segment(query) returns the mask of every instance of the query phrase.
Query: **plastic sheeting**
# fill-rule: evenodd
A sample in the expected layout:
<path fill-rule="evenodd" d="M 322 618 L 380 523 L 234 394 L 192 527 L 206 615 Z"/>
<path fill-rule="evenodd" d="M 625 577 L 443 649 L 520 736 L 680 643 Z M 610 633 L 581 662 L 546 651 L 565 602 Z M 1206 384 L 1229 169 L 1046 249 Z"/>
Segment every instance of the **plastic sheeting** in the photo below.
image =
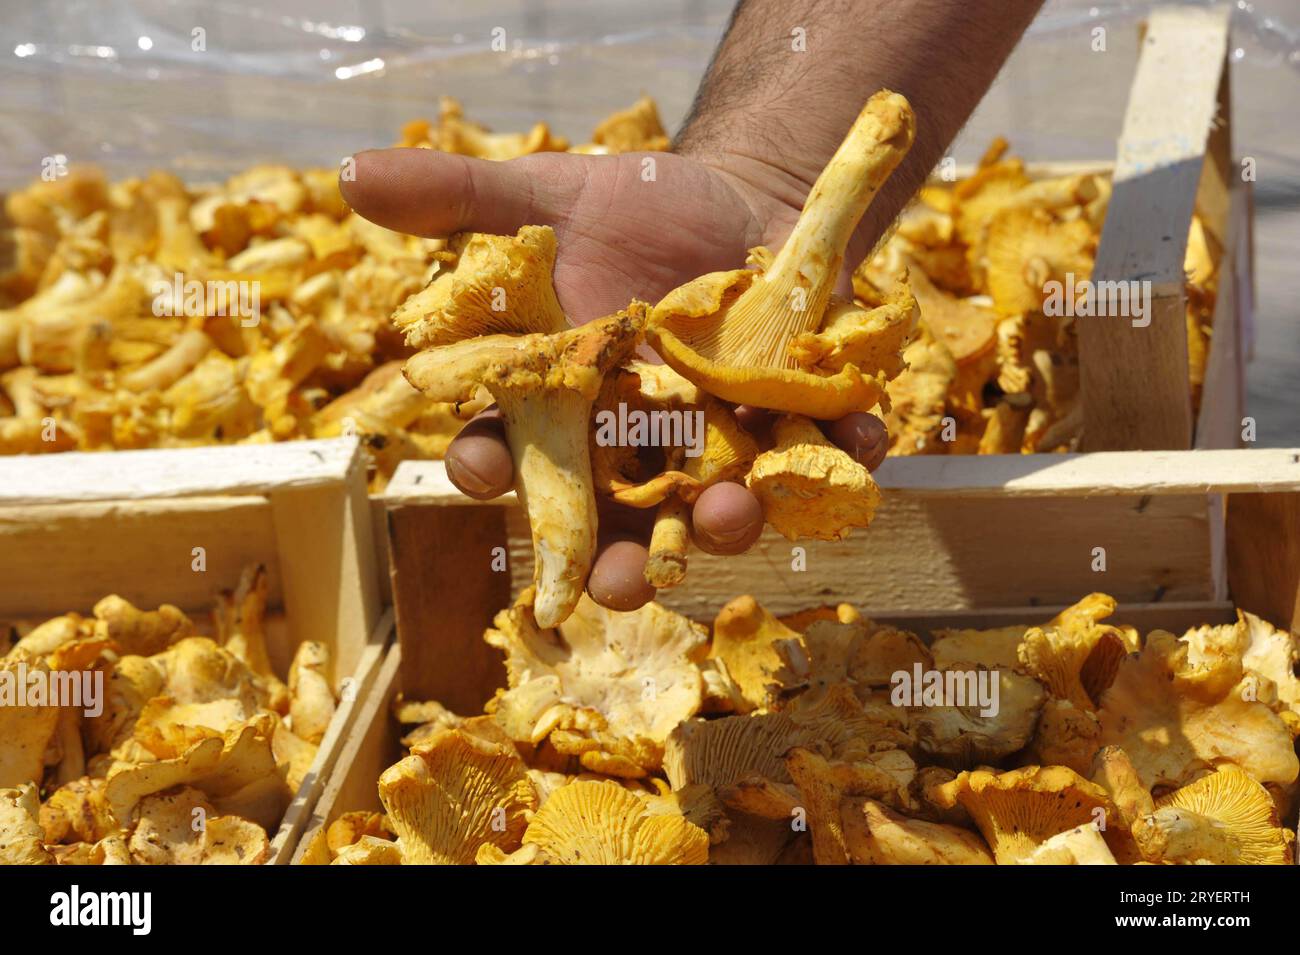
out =
<path fill-rule="evenodd" d="M 0 16 L 0 192 L 38 177 L 48 156 L 100 164 L 115 178 L 166 167 L 193 181 L 218 179 L 258 161 L 331 166 L 358 149 L 389 144 L 407 119 L 436 114 L 439 94 L 461 98 L 468 116 L 500 130 L 524 129 L 540 118 L 574 141 L 583 141 L 599 118 L 648 92 L 656 97 L 670 130 L 679 124 L 726 21 L 731 0 L 110 0 L 4 0 Z M 1262 443 L 1300 444 L 1300 279 L 1293 252 L 1300 240 L 1300 126 L 1291 121 L 1300 89 L 1300 8 L 1295 0 L 1233 0 L 1234 151 L 1257 162 L 1258 355 L 1249 392 Z M 1152 3 L 1049 0 L 952 151 L 959 161 L 973 160 L 995 134 L 1007 135 L 1017 153 L 1029 159 L 1112 159 L 1137 52 L 1137 25 Z M 1096 28 L 1106 30 L 1105 52 L 1092 49 Z M 995 16 L 999 0 L 971 0 Z"/>
<path fill-rule="evenodd" d="M 260 160 L 332 165 L 357 148 L 390 143 L 404 120 L 436 113 L 438 94 L 458 96 L 472 117 L 500 129 L 525 128 L 540 117 L 574 140 L 584 139 L 598 118 L 650 91 L 672 128 L 681 120 L 730 10 L 732 0 L 458 0 L 217 0 L 12 0 L 0 7 L 0 156 L 0 188 L 10 188 L 39 174 L 42 158 L 56 154 L 101 164 L 117 177 L 164 166 L 191 178 L 214 178 Z M 992 135 L 1003 133 L 1028 158 L 1111 158 L 1136 53 L 1136 24 L 1150 3 L 1050 0 L 956 148 L 959 158 L 972 158 Z M 1299 75 L 1298 36 L 1277 19 L 1295 0 L 1235 4 L 1238 87 L 1269 89 Z M 1278 157 L 1300 153 L 1267 109 L 1253 122 L 1248 103 L 1240 122 Z M 1094 52 L 1090 31 L 1099 25 L 1107 30 L 1107 51 Z M 996 12 L 997 0 L 974 0 Z"/>

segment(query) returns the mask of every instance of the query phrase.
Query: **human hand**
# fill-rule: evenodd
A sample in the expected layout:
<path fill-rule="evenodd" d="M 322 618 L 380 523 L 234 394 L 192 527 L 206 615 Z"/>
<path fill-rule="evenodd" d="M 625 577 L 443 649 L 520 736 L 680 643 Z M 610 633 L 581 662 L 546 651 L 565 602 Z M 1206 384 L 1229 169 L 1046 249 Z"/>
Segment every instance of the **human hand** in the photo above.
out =
<path fill-rule="evenodd" d="M 772 166 L 752 161 L 734 165 L 705 154 L 633 153 L 610 157 L 545 152 L 500 163 L 422 149 L 391 149 L 357 154 L 354 179 L 340 182 L 344 197 L 358 213 L 387 229 L 435 238 L 464 230 L 513 235 L 524 224 L 549 225 L 559 240 L 553 280 L 561 306 L 575 325 L 618 311 L 633 297 L 654 302 L 676 287 L 706 272 L 735 268 L 755 244 L 779 249 L 797 219 L 808 185 Z M 595 600 L 615 610 L 635 610 L 655 595 L 643 575 L 653 511 L 601 505 L 599 545 L 587 586 Z M 514 469 L 499 417 L 487 412 L 470 422 L 450 445 L 445 456 L 448 476 L 461 491 L 476 499 L 491 499 L 512 489 Z M 726 481 L 706 489 L 691 510 L 695 544 L 711 554 L 738 554 L 752 546 L 764 525 L 759 501 L 742 485 Z M 888 445 L 884 424 L 872 414 L 856 413 L 822 426 L 829 439 L 873 471 L 883 459 Z M 737 408 L 741 425 L 759 434 L 771 425 L 771 416 L 761 409 Z M 866 252 L 868 239 L 860 235 L 848 260 L 857 261 Z"/>

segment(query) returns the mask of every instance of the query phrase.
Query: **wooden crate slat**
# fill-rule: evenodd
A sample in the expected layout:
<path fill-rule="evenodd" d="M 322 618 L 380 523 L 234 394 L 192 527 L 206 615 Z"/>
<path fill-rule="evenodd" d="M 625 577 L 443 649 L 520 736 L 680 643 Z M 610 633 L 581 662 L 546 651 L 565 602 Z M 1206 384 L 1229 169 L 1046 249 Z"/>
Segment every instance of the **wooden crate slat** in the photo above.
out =
<path fill-rule="evenodd" d="M 277 443 L 111 452 L 78 452 L 0 457 L 0 506 L 86 501 L 150 499 L 218 494 L 255 494 L 295 487 L 313 487 L 345 481 L 356 452 L 357 438 L 344 438 Z"/>
<path fill-rule="evenodd" d="M 837 542 L 803 540 L 792 543 L 768 528 L 750 552 L 741 557 L 717 557 L 692 549 L 685 584 L 658 594 L 657 601 L 696 620 L 710 621 L 727 601 L 741 594 L 753 594 L 776 613 L 787 613 L 826 603 L 846 602 L 892 612 L 1031 605 L 1068 605 L 1093 589 L 1108 592 L 1121 601 L 1208 600 L 1216 596 L 1209 508 L 1202 496 L 986 499 L 977 503 L 959 498 L 908 499 L 887 497 L 872 526 Z M 533 560 L 528 527 L 522 508 L 507 511 L 513 593 L 531 583 Z M 1106 572 L 1092 572 L 1093 547 L 1105 548 Z M 802 548 L 804 571 L 793 569 L 794 547 Z M 459 653 L 481 652 L 470 639 Z"/>
<path fill-rule="evenodd" d="M 388 643 L 393 631 L 393 618 L 390 610 L 382 616 L 364 649 L 351 676 L 347 677 L 335 714 L 317 751 L 317 756 L 296 793 L 272 841 L 271 864 L 288 864 L 297 848 L 299 838 L 311 820 L 311 814 L 341 756 L 345 741 L 350 740 L 359 714 L 364 706 L 379 675 Z"/>
<path fill-rule="evenodd" d="M 508 605 L 511 594 L 508 567 L 493 571 L 494 549 L 507 547 L 505 514 L 499 509 L 440 507 L 394 507 L 388 513 L 392 588 L 400 638 L 407 663 L 403 670 L 402 690 L 410 697 L 437 698 L 458 712 L 477 712 L 505 678 L 500 654 L 487 648 L 481 637 L 497 611 Z"/>
<path fill-rule="evenodd" d="M 194 615 L 207 615 L 217 590 L 234 586 L 244 565 L 260 562 L 268 567 L 271 605 L 281 605 L 281 575 L 270 505 L 264 496 L 210 496 L 168 500 L 96 502 L 81 504 L 0 508 L 0 617 L 45 619 L 71 611 L 87 614 L 100 598 L 115 592 L 139 606 L 152 607 L 169 602 Z M 203 547 L 207 571 L 195 572 L 193 548 Z"/>
<path fill-rule="evenodd" d="M 305 640 L 324 641 L 330 646 L 336 681 L 356 668 L 381 609 L 370 505 L 366 495 L 365 468 L 358 456 L 339 484 L 316 486 L 292 486 L 275 490 L 270 495 L 284 591 L 284 603 L 295 644 Z"/>
<path fill-rule="evenodd" d="M 1210 347 L 1204 377 L 1195 441 L 1197 448 L 1236 448 L 1242 445 L 1243 420 L 1246 410 L 1245 379 L 1245 330 L 1250 318 L 1243 312 L 1249 307 L 1247 297 L 1243 295 L 1243 284 L 1249 282 L 1249 258 L 1245 250 L 1251 226 L 1249 219 L 1249 189 L 1246 183 L 1235 187 L 1225 235 L 1226 249 L 1219 266 Z"/>
<path fill-rule="evenodd" d="M 887 458 L 874 477 L 885 494 L 931 497 L 981 498 L 1108 495 L 1115 496 L 1300 490 L 1300 449 L 1239 449 L 1075 454 L 913 456 Z M 442 461 L 407 461 L 399 467 L 384 496 L 391 507 L 432 505 L 470 507 L 513 506 L 518 502 L 513 492 L 489 502 L 473 501 L 459 492 L 448 478 Z"/>
<path fill-rule="evenodd" d="M 318 833 L 346 811 L 382 811 L 377 788 L 378 778 L 384 770 L 403 756 L 395 723 L 390 714 L 391 705 L 400 689 L 401 647 L 395 642 L 387 651 L 367 692 L 360 700 L 351 732 L 341 747 L 334 767 L 321 791 L 292 856 L 293 864 L 300 864 L 306 850 Z"/>
<path fill-rule="evenodd" d="M 864 615 L 877 622 L 890 623 L 914 631 L 929 641 L 935 630 L 947 628 L 991 628 L 1023 624 L 1038 625 L 1049 620 L 1068 605 L 1060 604 L 1048 606 L 1003 607 L 949 611 L 903 612 L 862 608 Z M 1133 626 L 1145 635 L 1156 628 L 1180 634 L 1191 628 L 1207 624 L 1232 623 L 1236 618 L 1236 610 L 1231 601 L 1171 601 L 1167 602 L 1119 602 L 1115 614 L 1105 620 L 1108 624 Z"/>
<path fill-rule="evenodd" d="M 1204 164 L 1208 138 L 1217 113 L 1228 40 L 1228 11 L 1171 7 L 1154 10 L 1148 24 L 1120 138 L 1112 193 L 1092 275 L 1093 282 L 1151 282 L 1150 325 L 1136 327 L 1125 317 L 1077 319 L 1085 450 L 1189 448 L 1193 439 L 1188 383 L 1183 263 L 1189 228 Z"/>

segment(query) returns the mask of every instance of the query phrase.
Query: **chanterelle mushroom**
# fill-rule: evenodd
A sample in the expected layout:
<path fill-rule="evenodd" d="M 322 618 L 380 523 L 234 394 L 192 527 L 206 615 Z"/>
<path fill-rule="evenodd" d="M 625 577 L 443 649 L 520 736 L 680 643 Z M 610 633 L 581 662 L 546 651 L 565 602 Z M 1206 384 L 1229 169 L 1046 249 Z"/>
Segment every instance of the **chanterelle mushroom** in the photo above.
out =
<path fill-rule="evenodd" d="M 1116 859 L 1096 826 L 1092 824 L 1084 824 L 1053 836 L 1039 846 L 1027 857 L 1018 861 L 1023 865 L 1117 865 Z"/>
<path fill-rule="evenodd" d="M 573 615 L 553 631 L 538 627 L 526 592 L 515 606 L 498 614 L 484 639 L 505 652 L 510 689 L 500 691 L 489 707 L 510 738 L 523 743 L 540 743 L 547 738 L 562 753 L 579 756 L 584 767 L 610 775 L 637 778 L 660 766 L 665 741 L 678 724 L 696 714 L 703 702 L 705 686 L 697 661 L 706 652 L 707 632 L 697 624 L 652 602 L 630 613 L 610 612 L 584 596 Z"/>
<path fill-rule="evenodd" d="M 43 831 L 38 819 L 39 801 L 35 785 L 26 783 L 15 789 L 0 789 L 0 865 L 20 865 L 53 864 L 54 860 L 43 844 Z"/>
<path fill-rule="evenodd" d="M 1161 630 L 1150 633 L 1141 654 L 1124 659 L 1112 684 L 1102 696 L 1100 712 L 1102 745 L 1119 745 L 1130 756 L 1144 786 L 1183 785 L 1201 770 L 1227 762 L 1235 763 L 1262 783 L 1292 784 L 1300 771 L 1291 735 L 1282 719 L 1266 705 L 1242 691 L 1244 670 L 1239 652 L 1206 653 L 1203 647 L 1196 663 L 1191 655 L 1197 647 Z"/>
<path fill-rule="evenodd" d="M 844 840 L 850 859 L 858 864 L 895 865 L 994 865 L 993 859 L 982 839 L 975 833 L 963 828 L 906 817 L 869 798 L 860 797 L 841 802 L 840 810 Z"/>
<path fill-rule="evenodd" d="M 1013 864 L 1029 857 L 1037 847 L 1059 833 L 1084 824 L 1097 824 L 1114 811 L 1107 792 L 1066 767 L 1030 767 L 1000 773 L 981 770 L 961 773 L 956 779 L 937 788 L 936 793 L 942 806 L 960 805 L 967 810 L 992 848 L 998 864 Z"/>
<path fill-rule="evenodd" d="M 779 419 L 772 429 L 777 447 L 758 456 L 745 481 L 760 501 L 765 521 L 790 540 L 808 537 L 826 540 L 842 539 L 854 527 L 865 527 L 870 523 L 880 500 L 880 492 L 867 469 L 827 439 L 811 420 L 795 415 L 787 415 Z"/>
<path fill-rule="evenodd" d="M 708 274 L 672 291 L 653 308 L 647 339 L 670 366 L 708 392 L 727 400 L 821 418 L 837 418 L 853 411 L 869 409 L 884 397 L 884 382 L 902 371 L 901 351 L 915 330 L 916 306 L 909 293 L 869 311 L 832 296 L 848 242 L 874 195 L 912 145 L 915 118 L 904 96 L 883 90 L 868 100 L 846 138 L 812 188 L 794 231 L 776 256 L 762 248 L 751 251 L 750 262 L 761 267 Z"/>
<path fill-rule="evenodd" d="M 527 822 L 527 812 L 537 807 L 537 798 L 522 761 L 510 744 L 496 743 L 453 728 L 415 744 L 410 755 L 384 772 L 379 781 L 379 793 L 393 830 L 397 833 L 403 864 L 469 864 L 480 846 L 488 842 L 508 851 L 517 848 Z"/>
<path fill-rule="evenodd" d="M 626 864 L 657 865 L 704 864 L 708 859 L 709 833 L 675 813 L 656 811 L 643 799 L 612 781 L 583 781 L 579 780 L 557 790 L 536 814 L 523 836 L 525 847 L 534 846 L 547 863 L 578 865 Z"/>
<path fill-rule="evenodd" d="M 635 301 L 626 311 L 567 331 L 549 279 L 555 241 L 549 227 L 525 227 L 517 237 L 475 236 L 477 257 L 462 256 L 455 271 L 443 275 L 398 310 L 393 320 L 406 331 L 408 344 L 427 348 L 407 361 L 404 372 L 411 384 L 433 400 L 456 403 L 471 399 L 481 384 L 489 390 L 499 406 L 516 469 L 516 489 L 529 517 L 535 547 L 536 618 L 542 627 L 552 627 L 568 617 L 581 595 L 594 555 L 597 519 L 588 441 L 590 411 L 605 374 L 630 356 L 640 337 L 646 308 Z"/>
<path fill-rule="evenodd" d="M 742 713 L 775 707 L 781 691 L 797 684 L 807 676 L 808 660 L 802 636 L 779 621 L 751 596 L 742 596 L 731 601 L 720 611 L 714 621 L 710 657 L 723 666 L 728 677 L 734 682 L 740 698 L 735 709 Z"/>
<path fill-rule="evenodd" d="M 1147 861 L 1246 865 L 1251 864 L 1290 864 L 1294 834 L 1279 825 L 1274 804 L 1266 789 L 1246 773 L 1231 764 L 1213 772 L 1159 800 L 1154 811 L 1137 819 L 1132 825 L 1132 834 Z"/>

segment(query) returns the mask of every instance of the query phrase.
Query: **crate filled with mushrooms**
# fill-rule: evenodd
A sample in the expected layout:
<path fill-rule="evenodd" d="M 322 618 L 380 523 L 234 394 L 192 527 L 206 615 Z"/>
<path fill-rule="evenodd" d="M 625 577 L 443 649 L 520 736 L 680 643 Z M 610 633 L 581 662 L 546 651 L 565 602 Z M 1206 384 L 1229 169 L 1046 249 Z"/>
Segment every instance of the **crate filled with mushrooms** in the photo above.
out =
<path fill-rule="evenodd" d="M 991 617 L 878 621 L 845 603 L 778 617 L 749 595 L 723 606 L 709 627 L 653 603 L 631 613 L 608 612 L 584 597 L 573 615 L 551 631 L 537 626 L 530 590 L 497 615 L 482 640 L 505 661 L 505 678 L 477 716 L 401 693 L 402 648 L 391 652 L 297 854 L 302 864 L 867 864 L 884 865 L 1287 864 L 1293 861 L 1297 786 L 1296 639 L 1255 614 L 1181 630 L 1186 613 L 1156 614 L 1126 609 L 1097 592 L 1056 613 L 1010 623 Z"/>
<path fill-rule="evenodd" d="M 43 457 L 35 464 L 0 458 L 0 622 L 0 864 L 118 865 L 255 864 L 286 863 L 354 718 L 358 699 L 372 686 L 392 623 L 381 612 L 363 456 L 356 438 L 269 446 L 253 456 L 233 448 L 194 449 L 184 457 L 196 470 L 176 470 L 170 451 L 130 451 L 126 468 L 106 467 L 110 456 L 76 453 Z"/>
<path fill-rule="evenodd" d="M 557 319 L 548 286 L 555 239 L 543 229 L 464 238 L 454 266 L 394 313 L 417 352 L 404 371 L 433 400 L 454 401 L 483 385 L 498 403 L 516 465 L 514 494 L 486 504 L 459 496 L 437 462 L 403 462 L 385 494 L 398 643 L 390 652 L 295 856 L 305 864 L 1290 864 L 1297 806 L 1296 626 L 1300 624 L 1300 570 L 1288 543 L 1300 529 L 1300 451 L 1204 450 L 896 457 L 872 476 L 812 423 L 878 404 L 903 371 L 925 314 L 906 269 L 860 287 L 852 303 L 831 294 L 847 238 L 879 182 L 910 144 L 911 108 L 903 97 L 883 90 L 867 103 L 781 250 L 754 249 L 749 268 L 705 275 L 662 298 L 571 330 Z M 637 610 L 602 607 L 587 592 L 601 516 L 614 503 L 655 511 L 648 561 L 636 569 L 659 593 Z M 689 463 L 613 450 L 594 439 L 601 413 L 622 405 L 652 411 L 692 410 L 707 422 L 705 453 Z M 768 536 L 747 555 L 713 559 L 690 550 L 689 509 L 715 481 L 743 481 L 761 503 Z M 509 284 L 534 307 L 476 319 L 485 288 Z M 782 411 L 770 435 L 747 434 L 730 408 L 740 403 Z M 642 338 L 666 366 L 641 363 Z"/>

